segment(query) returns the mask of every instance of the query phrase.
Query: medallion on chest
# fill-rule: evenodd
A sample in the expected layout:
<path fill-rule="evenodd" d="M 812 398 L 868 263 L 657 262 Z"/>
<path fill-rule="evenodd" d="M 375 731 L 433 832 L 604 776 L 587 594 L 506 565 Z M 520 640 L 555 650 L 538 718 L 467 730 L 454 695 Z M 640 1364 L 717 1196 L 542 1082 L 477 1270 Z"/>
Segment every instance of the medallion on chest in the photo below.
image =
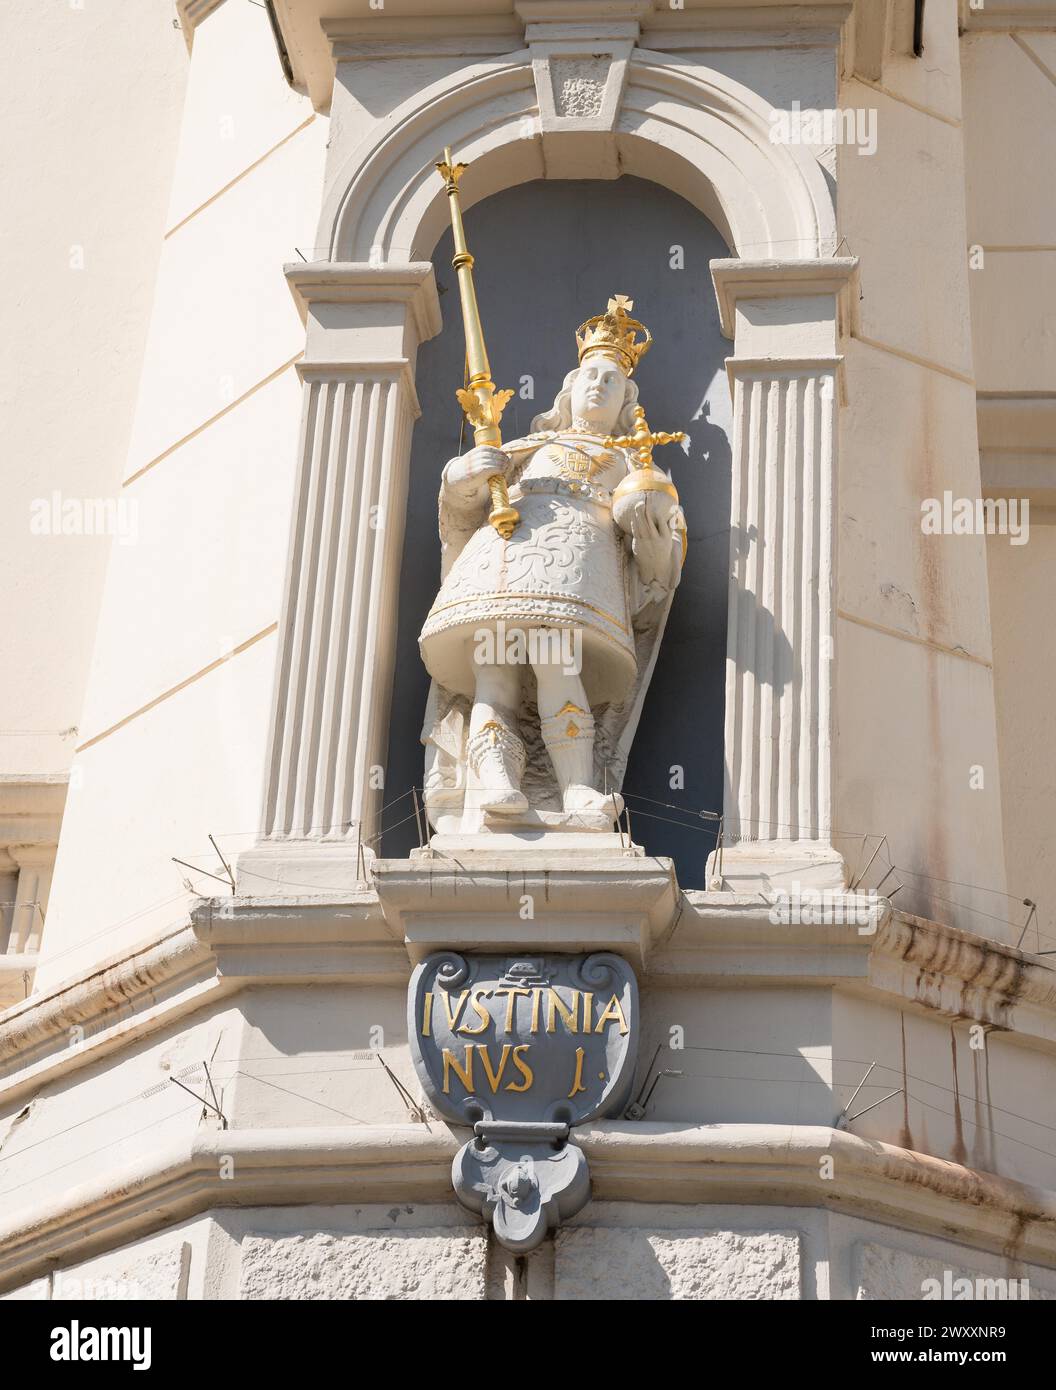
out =
<path fill-rule="evenodd" d="M 557 440 L 544 451 L 548 464 L 558 476 L 573 481 L 594 482 L 616 462 L 615 454 L 598 443 L 587 439 Z"/>

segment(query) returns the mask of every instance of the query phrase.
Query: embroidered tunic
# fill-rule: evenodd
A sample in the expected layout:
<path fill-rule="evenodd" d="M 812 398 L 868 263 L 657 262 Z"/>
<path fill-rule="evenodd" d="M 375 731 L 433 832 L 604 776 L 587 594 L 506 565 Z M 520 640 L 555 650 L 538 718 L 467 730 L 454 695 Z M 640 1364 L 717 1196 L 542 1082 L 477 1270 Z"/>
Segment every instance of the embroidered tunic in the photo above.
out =
<path fill-rule="evenodd" d="M 473 642 L 482 629 L 494 628 L 501 621 L 506 632 L 535 629 L 577 629 L 582 632 L 584 685 L 591 705 L 623 699 L 637 674 L 629 595 L 628 551 L 612 516 L 612 491 L 627 473 L 628 463 L 623 449 L 605 449 L 598 437 L 563 431 L 551 435 L 533 436 L 503 447 L 512 455 L 531 453 L 508 493 L 522 519 L 508 542 L 485 520 L 469 537 L 445 577 L 418 639 L 429 674 L 447 688 L 472 697 L 474 689 Z M 461 522 L 468 531 L 475 517 Z"/>

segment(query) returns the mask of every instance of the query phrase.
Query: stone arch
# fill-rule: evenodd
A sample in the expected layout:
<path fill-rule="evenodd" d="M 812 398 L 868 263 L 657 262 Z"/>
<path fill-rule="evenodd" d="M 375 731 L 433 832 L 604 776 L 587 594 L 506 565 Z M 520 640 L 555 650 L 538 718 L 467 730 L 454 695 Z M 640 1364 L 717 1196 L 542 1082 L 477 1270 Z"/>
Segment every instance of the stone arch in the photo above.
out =
<path fill-rule="evenodd" d="M 573 161 L 584 178 L 590 165 L 663 183 L 702 211 L 724 235 L 732 255 L 748 259 L 812 259 L 833 255 L 836 239 L 833 198 L 819 164 L 804 147 L 771 143 L 771 105 L 747 87 L 714 70 L 697 67 L 690 72 L 665 54 L 636 49 L 622 67 L 620 88 L 607 121 L 556 119 L 540 112 L 539 83 L 547 79 L 527 50 L 474 66 L 435 83 L 396 108 L 349 158 L 324 205 L 322 225 L 333 262 L 403 263 L 427 258 L 447 223 L 446 201 L 432 164 L 448 143 L 471 167 L 463 182 L 464 207 L 518 183 L 549 177 L 553 154 L 580 147 Z"/>

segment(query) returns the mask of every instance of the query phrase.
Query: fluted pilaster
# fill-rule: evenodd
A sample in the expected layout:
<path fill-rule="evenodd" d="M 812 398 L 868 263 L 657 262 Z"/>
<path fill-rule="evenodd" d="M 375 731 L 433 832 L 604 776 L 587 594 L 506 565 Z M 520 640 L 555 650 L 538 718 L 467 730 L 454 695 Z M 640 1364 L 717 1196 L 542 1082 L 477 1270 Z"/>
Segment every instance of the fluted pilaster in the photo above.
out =
<path fill-rule="evenodd" d="M 309 348 L 299 370 L 304 384 L 303 413 L 266 770 L 260 843 L 239 860 L 239 876 L 248 891 L 292 891 L 347 884 L 358 879 L 375 846 L 384 791 L 383 771 L 387 739 L 412 426 L 419 412 L 412 376 L 418 343 L 439 329 L 439 315 L 431 266 L 381 267 L 330 264 L 291 268 L 287 273 L 306 309 Z"/>
<path fill-rule="evenodd" d="M 797 840 L 827 843 L 831 832 L 831 722 L 829 669 L 834 642 L 832 531 L 835 483 L 833 439 L 836 359 L 829 362 L 783 363 L 777 372 L 770 365 L 730 360 L 735 412 L 732 567 L 728 619 L 726 749 L 731 776 L 726 805 L 726 831 L 731 840 Z"/>
<path fill-rule="evenodd" d="M 714 263 L 724 330 L 735 339 L 736 354 L 726 360 L 734 406 L 731 538 L 724 745 L 726 771 L 722 847 L 712 858 L 708 878 L 715 885 L 739 888 L 842 885 L 844 863 L 832 846 L 833 724 L 837 451 L 841 359 L 837 352 L 841 290 L 853 273 L 854 261 Z"/>
<path fill-rule="evenodd" d="M 268 774 L 265 795 L 263 834 L 267 839 L 371 839 L 385 745 L 383 692 L 392 688 L 392 629 L 395 619 L 411 425 L 417 408 L 405 373 L 349 369 L 306 368 L 302 463 L 297 488 Z"/>

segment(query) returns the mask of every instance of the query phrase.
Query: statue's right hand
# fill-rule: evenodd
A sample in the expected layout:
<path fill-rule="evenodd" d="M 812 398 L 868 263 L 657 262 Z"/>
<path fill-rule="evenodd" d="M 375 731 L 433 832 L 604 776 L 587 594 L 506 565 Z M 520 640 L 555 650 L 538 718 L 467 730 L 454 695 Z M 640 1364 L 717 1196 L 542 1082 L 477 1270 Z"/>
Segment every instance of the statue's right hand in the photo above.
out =
<path fill-rule="evenodd" d="M 488 445 L 482 445 L 474 448 L 464 455 L 449 462 L 444 471 L 445 482 L 464 494 L 482 490 L 487 479 L 496 475 L 504 478 L 510 465 L 509 457 L 499 448 Z"/>

